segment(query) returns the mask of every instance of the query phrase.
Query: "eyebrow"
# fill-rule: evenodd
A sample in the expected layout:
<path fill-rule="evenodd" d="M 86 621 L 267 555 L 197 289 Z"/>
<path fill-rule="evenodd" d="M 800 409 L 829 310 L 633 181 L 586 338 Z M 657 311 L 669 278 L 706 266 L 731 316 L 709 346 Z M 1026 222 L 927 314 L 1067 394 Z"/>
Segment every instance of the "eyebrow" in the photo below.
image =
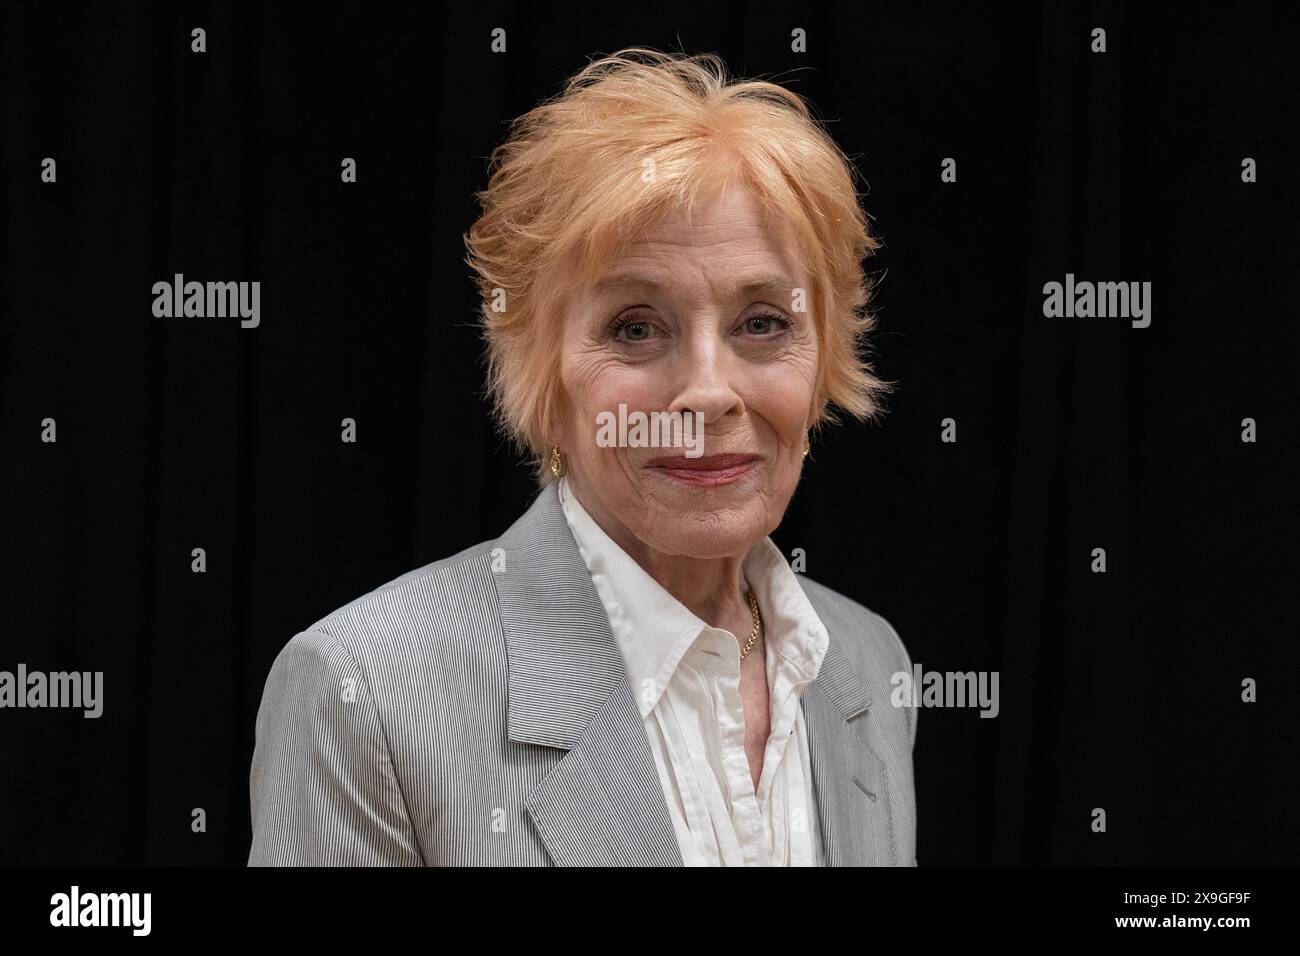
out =
<path fill-rule="evenodd" d="M 790 294 L 795 287 L 792 281 L 784 275 L 773 273 L 766 273 L 743 278 L 732 285 L 733 295 L 746 296 L 764 293 Z M 658 290 L 666 285 L 656 277 L 635 273 L 620 273 L 607 276 L 597 281 L 593 287 L 594 294 L 601 295 L 636 289 Z"/>

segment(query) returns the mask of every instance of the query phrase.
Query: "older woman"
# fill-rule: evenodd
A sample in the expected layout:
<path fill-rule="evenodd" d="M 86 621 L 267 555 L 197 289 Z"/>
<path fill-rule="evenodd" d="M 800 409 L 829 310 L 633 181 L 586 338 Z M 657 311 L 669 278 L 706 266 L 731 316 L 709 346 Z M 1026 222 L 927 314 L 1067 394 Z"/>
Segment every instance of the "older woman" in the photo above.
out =
<path fill-rule="evenodd" d="M 797 96 L 767 82 L 730 82 L 716 56 L 676 57 L 636 48 L 589 64 L 558 96 L 520 118 L 493 157 L 493 172 L 467 243 L 482 295 L 491 388 L 501 426 L 532 455 L 542 492 L 505 535 L 409 573 L 337 610 L 292 639 L 274 662 L 259 713 L 251 782 L 254 864 L 461 864 L 914 865 L 915 812 L 911 758 L 917 711 L 890 707 L 891 676 L 912 666 L 892 626 L 867 608 L 793 571 L 768 536 L 780 523 L 800 477 L 811 432 L 840 409 L 861 419 L 878 413 L 882 384 L 862 360 L 868 291 L 861 263 L 874 247 L 846 159 Z M 619 428 L 603 427 L 627 412 L 668 416 L 679 431 Z"/>

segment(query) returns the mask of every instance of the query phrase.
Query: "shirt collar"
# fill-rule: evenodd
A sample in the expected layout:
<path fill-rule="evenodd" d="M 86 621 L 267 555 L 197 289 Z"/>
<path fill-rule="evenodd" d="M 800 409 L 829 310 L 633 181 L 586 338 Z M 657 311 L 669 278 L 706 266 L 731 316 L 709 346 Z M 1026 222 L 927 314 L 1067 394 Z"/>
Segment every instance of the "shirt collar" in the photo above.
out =
<path fill-rule="evenodd" d="M 630 684 L 643 718 L 654 709 L 682 658 L 705 630 L 718 635 L 727 633 L 707 624 L 682 604 L 609 537 L 584 508 L 570 488 L 566 477 L 560 480 L 558 491 L 562 508 L 603 605 L 628 670 Z M 751 547 L 741 567 L 758 600 L 764 624 L 770 684 L 780 670 L 788 673 L 798 693 L 816 678 L 830 638 L 783 555 L 768 536 Z M 732 641 L 730 647 L 733 674 L 738 667 L 739 649 Z"/>

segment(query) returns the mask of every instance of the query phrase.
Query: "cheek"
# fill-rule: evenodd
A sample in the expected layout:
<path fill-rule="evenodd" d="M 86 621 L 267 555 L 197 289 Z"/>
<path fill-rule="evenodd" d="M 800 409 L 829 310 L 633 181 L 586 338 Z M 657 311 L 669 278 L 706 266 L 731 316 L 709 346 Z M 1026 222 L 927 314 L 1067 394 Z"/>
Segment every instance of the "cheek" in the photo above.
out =
<path fill-rule="evenodd" d="M 647 365 L 630 366 L 612 359 L 596 356 L 580 356 L 564 363 L 561 380 L 570 399 L 575 433 L 581 441 L 593 441 L 597 428 L 597 417 L 603 412 L 617 413 L 620 402 L 630 409 L 651 410 L 666 407 L 672 398 L 663 394 L 663 374 L 655 375 Z"/>
<path fill-rule="evenodd" d="M 669 399 L 662 394 L 664 378 L 661 371 L 657 376 L 651 369 L 649 363 L 640 365 L 627 365 L 611 359 L 591 359 L 576 363 L 573 369 L 573 385 L 577 389 L 575 405 L 587 414 L 593 428 L 597 412 L 619 410 L 619 402 L 630 407 L 645 410 L 667 406 Z"/>
<path fill-rule="evenodd" d="M 799 436 L 800 442 L 811 409 L 815 390 L 816 360 L 809 361 L 804 357 L 793 357 L 788 360 L 757 370 L 752 377 L 747 402 L 751 411 L 765 419 L 779 435 L 788 438 Z"/>

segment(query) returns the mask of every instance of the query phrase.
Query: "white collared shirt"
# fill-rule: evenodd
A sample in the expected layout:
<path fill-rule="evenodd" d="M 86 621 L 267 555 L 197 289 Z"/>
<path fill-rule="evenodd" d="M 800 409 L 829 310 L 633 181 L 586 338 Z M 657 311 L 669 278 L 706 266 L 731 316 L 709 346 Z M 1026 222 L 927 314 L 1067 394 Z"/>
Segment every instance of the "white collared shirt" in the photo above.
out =
<path fill-rule="evenodd" d="M 743 575 L 756 594 L 763 620 L 770 705 L 770 728 L 757 794 L 744 748 L 745 728 L 739 680 L 740 651 L 735 634 L 707 624 L 674 598 L 604 532 L 575 497 L 565 477 L 558 488 L 564 513 L 604 606 L 644 722 L 685 865 L 819 866 L 823 859 L 801 696 L 817 675 L 828 644 L 828 634 L 778 547 L 767 537 L 753 547 L 742 562 Z"/>

